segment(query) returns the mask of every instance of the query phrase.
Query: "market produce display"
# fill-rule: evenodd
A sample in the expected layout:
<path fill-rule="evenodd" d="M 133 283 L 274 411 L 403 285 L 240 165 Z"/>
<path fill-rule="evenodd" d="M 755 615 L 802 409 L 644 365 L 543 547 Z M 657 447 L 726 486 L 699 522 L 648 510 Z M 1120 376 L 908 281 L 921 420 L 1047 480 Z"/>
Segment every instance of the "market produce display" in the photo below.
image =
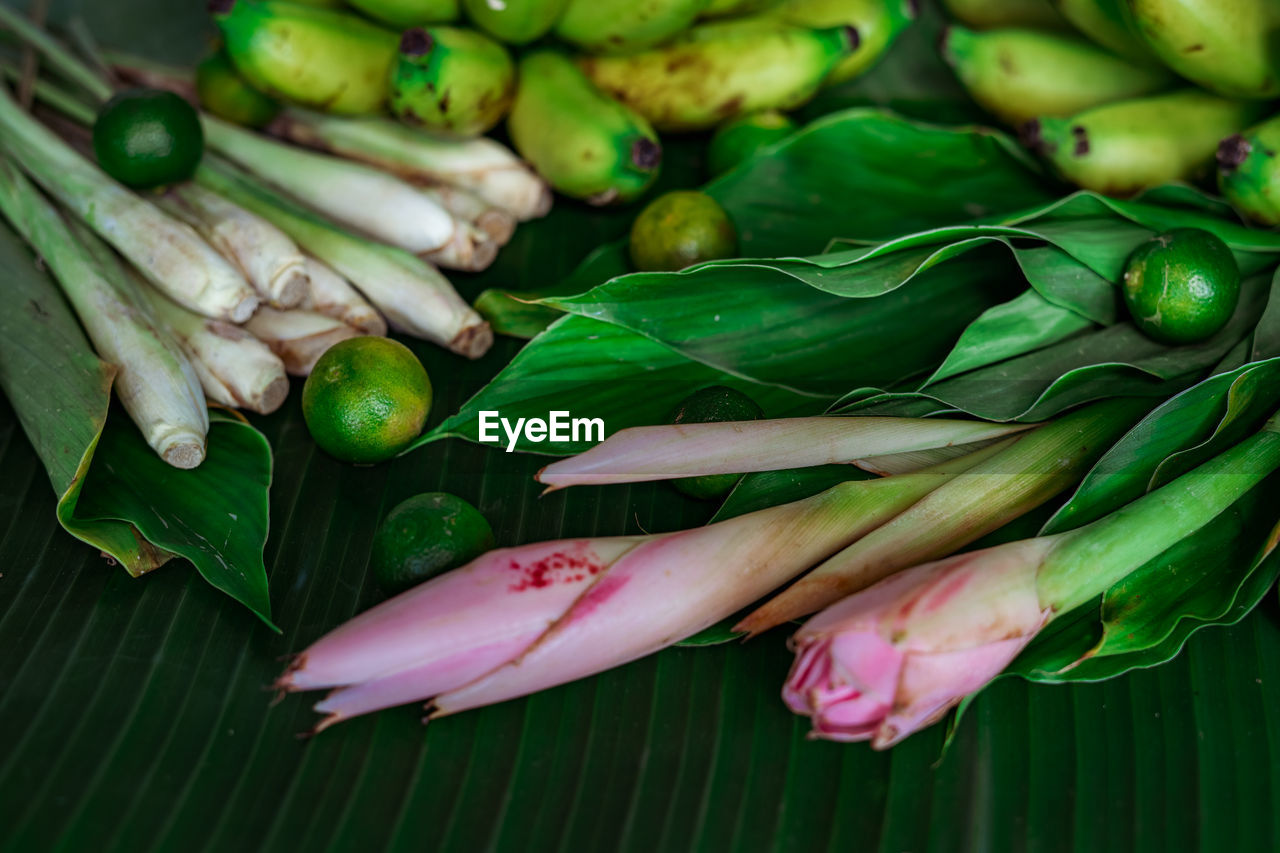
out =
<path fill-rule="evenodd" d="M 1194 633 L 1239 622 L 1274 597 L 1280 570 L 1280 234 L 1275 233 L 1280 55 L 1273 4 L 1071 0 L 917 3 L 906 0 L 596 0 L 210 0 L 207 53 L 174 62 L 101 46 L 85 27 L 0 5 L 0 247 L 10 283 L 0 290 L 0 388 L 56 495 L 56 523 L 124 571 L 122 583 L 181 574 L 186 563 L 254 625 L 224 700 L 245 727 L 242 674 L 273 690 L 310 749 L 344 748 L 407 713 L 440 734 L 680 655 L 772 654 L 769 713 L 794 714 L 789 762 L 804 736 L 825 750 L 943 748 L 965 733 L 993 682 L 1096 683 L 1178 659 Z M 276 522 L 299 537 L 312 465 L 394 488 L 325 511 L 349 531 L 336 553 L 322 524 L 313 547 L 283 552 Z M 42 821 L 45 787 L 0 827 L 23 850 L 65 837 Z M 446 459 L 468 443 L 478 460 L 408 477 L 416 458 Z M 663 736 L 658 693 L 641 691 L 649 747 Z M 591 523 L 525 524 L 577 500 Z M 22 663 L 0 672 L 26 698 L 39 673 Z M 278 732 L 251 721 L 255 756 Z M 251 837 L 217 825 L 212 848 Z M 552 720 L 532 714 L 517 729 L 526 738 Z M 502 761 L 529 775 L 533 750 Z M 360 784 L 384 794 L 404 772 Z M 301 473 L 280 493 L 281 458 Z M 620 496 L 651 495 L 649 516 Z M 342 826 L 358 807 L 342 792 Z"/>

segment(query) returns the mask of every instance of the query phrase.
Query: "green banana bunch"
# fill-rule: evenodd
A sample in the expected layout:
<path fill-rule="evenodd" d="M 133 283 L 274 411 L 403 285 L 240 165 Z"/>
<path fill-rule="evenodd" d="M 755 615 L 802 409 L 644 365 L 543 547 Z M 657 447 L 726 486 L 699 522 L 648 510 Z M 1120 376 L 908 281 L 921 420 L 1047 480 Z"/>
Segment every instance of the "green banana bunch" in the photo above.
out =
<path fill-rule="evenodd" d="M 942 4 L 952 18 L 967 26 L 977 29 L 1005 27 L 1027 27 L 1057 30 L 1070 29 L 1048 0 L 942 0 Z"/>
<path fill-rule="evenodd" d="M 1195 83 L 1223 95 L 1245 98 L 1270 98 L 1280 93 L 1280 50 L 1276 44 L 1280 7 L 1274 0 L 1127 0 L 1137 29 L 1157 56 L 1174 71 Z"/>
<path fill-rule="evenodd" d="M 1152 93 L 1171 86 L 1174 78 L 1164 67 L 1135 65 L 1095 45 L 1073 36 L 1026 29 L 1002 29 L 977 32 L 954 25 L 944 32 L 940 51 L 974 101 L 1007 124 L 1016 126 L 1035 117 L 1064 117 L 1098 105 Z"/>
<path fill-rule="evenodd" d="M 1053 0 L 1053 5 L 1064 19 L 1090 39 L 1113 52 L 1136 62 L 1155 63 L 1158 59 L 1141 37 L 1136 34 L 1125 0 Z"/>
<path fill-rule="evenodd" d="M 709 18 L 732 17 L 746 15 L 762 11 L 776 4 L 779 0 L 710 0 L 702 13 L 702 17 Z"/>
<path fill-rule="evenodd" d="M 271 0 L 211 0 L 210 10 L 224 38 L 226 51 L 238 71 L 252 86 L 271 95 L 340 115 L 379 112 L 386 102 L 388 76 L 397 51 L 398 35 L 350 14 Z"/>
<path fill-rule="evenodd" d="M 672 45 L 623 57 L 582 57 L 579 64 L 596 86 L 630 106 L 661 130 L 692 130 L 708 128 L 737 115 L 760 110 L 794 108 L 810 99 L 836 64 L 852 54 L 857 47 L 857 33 L 850 27 L 809 30 L 751 21 L 697 26 Z"/>
<path fill-rule="evenodd" d="M 456 20 L 460 14 L 459 0 L 346 0 L 353 6 L 371 17 L 400 29 L 428 24 L 445 23 Z"/>
<path fill-rule="evenodd" d="M 1211 165 L 1219 140 L 1252 124 L 1263 111 L 1258 103 L 1228 100 L 1193 88 L 1169 93 L 1103 105 L 1067 118 L 1042 118 L 1028 123 L 1023 130 L 1023 141 L 1051 162 L 1059 173 L 1078 186 L 1110 195 L 1122 196 L 1172 181 L 1191 180 Z"/>
<path fill-rule="evenodd" d="M 837 64 L 827 76 L 825 83 L 830 85 L 848 80 L 866 71 L 881 58 L 901 32 L 914 21 L 917 13 L 916 0 L 785 0 L 761 15 L 794 26 L 812 29 L 820 29 L 842 25 L 851 26 L 857 31 L 859 42 L 856 50 Z"/>
<path fill-rule="evenodd" d="M 502 0 L 498 3 L 491 0 L 462 0 L 463 8 L 469 20 L 490 35 L 504 43 L 522 45 L 534 41 L 549 32 L 564 11 L 567 0 Z"/>
<path fill-rule="evenodd" d="M 1280 225 L 1280 162 L 1276 159 L 1280 148 L 1280 116 L 1276 116 L 1240 134 L 1228 137 L 1220 143 L 1217 154 L 1219 188 L 1229 202 L 1250 219 L 1267 226 Z"/>
<path fill-rule="evenodd" d="M 553 50 L 539 50 L 522 57 L 518 70 L 520 84 L 506 125 L 516 149 L 557 191 L 598 205 L 629 201 L 641 195 L 658 176 L 662 149 L 650 124 L 626 106 L 611 99 L 597 89 L 571 59 Z"/>
<path fill-rule="evenodd" d="M 515 94 L 515 68 L 507 50 L 499 43 L 476 31 L 448 26 L 407 29 L 402 37 L 399 54 L 390 76 L 390 106 L 395 115 L 407 123 L 458 136 L 477 136 L 491 129 L 506 113 Z"/>
<path fill-rule="evenodd" d="M 708 4 L 708 0 L 568 0 L 568 4 L 554 29 L 555 34 L 561 39 L 591 53 L 626 53 L 654 46 L 688 28 Z"/>

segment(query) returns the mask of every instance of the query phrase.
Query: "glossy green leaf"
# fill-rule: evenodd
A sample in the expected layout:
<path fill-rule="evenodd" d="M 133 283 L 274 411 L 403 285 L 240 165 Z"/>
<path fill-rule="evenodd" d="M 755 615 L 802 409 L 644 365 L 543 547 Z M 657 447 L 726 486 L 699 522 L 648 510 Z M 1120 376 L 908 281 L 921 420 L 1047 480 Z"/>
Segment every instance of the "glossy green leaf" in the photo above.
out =
<path fill-rule="evenodd" d="M 193 470 L 174 470 L 151 450 L 122 411 L 116 410 L 107 422 L 75 510 L 75 518 L 90 523 L 128 522 L 154 547 L 188 559 L 209 583 L 248 607 L 273 629 L 267 579 L 262 555 L 268 532 L 268 495 L 272 474 L 271 450 L 265 438 L 253 426 L 212 411 L 207 458 Z"/>

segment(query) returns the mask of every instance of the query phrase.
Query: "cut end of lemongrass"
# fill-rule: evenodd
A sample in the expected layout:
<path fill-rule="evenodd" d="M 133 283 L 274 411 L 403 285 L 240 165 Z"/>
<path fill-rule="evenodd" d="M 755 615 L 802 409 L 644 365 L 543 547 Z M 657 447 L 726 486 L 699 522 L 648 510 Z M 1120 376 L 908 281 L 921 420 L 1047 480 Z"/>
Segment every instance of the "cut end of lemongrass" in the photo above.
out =
<path fill-rule="evenodd" d="M 257 293 L 248 293 L 229 310 L 228 318 L 232 323 L 243 324 L 253 316 L 261 304 L 261 299 Z"/>
<path fill-rule="evenodd" d="M 461 271 L 478 272 L 487 269 L 496 259 L 499 247 L 497 243 L 492 240 L 479 228 L 459 228 L 448 242 L 440 248 L 421 253 L 421 258 L 438 266 Z"/>
<path fill-rule="evenodd" d="M 469 359 L 475 360 L 485 355 L 491 347 L 494 339 L 491 327 L 486 321 L 463 329 L 449 344 L 450 350 Z"/>
<path fill-rule="evenodd" d="M 205 446 L 204 441 L 193 436 L 175 436 L 158 448 L 159 454 L 164 461 L 176 468 L 187 470 L 197 468 L 205 459 Z"/>
<path fill-rule="evenodd" d="M 500 210 L 494 209 L 480 214 L 475 221 L 476 226 L 486 233 L 495 245 L 495 255 L 496 248 L 507 244 L 513 238 L 517 224 L 516 218 L 510 214 Z"/>
<path fill-rule="evenodd" d="M 310 288 L 310 279 L 305 262 L 300 257 L 298 262 L 279 271 L 270 283 L 271 293 L 275 295 L 271 300 L 272 307 L 288 309 L 300 305 L 306 297 Z"/>
<path fill-rule="evenodd" d="M 270 414 L 278 409 L 286 399 L 290 388 L 288 379 L 284 377 L 277 377 L 262 391 L 258 401 L 246 401 L 246 407 L 260 414 Z"/>

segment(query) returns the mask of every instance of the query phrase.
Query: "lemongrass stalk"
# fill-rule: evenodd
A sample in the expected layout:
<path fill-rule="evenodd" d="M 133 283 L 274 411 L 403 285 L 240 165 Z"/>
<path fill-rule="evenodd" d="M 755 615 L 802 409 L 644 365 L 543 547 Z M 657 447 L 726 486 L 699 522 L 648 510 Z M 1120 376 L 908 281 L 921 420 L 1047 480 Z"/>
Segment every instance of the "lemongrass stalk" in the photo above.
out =
<path fill-rule="evenodd" d="M 9 6 L 0 5 L 0 27 L 12 31 L 22 40 L 45 56 L 62 76 L 81 87 L 99 101 L 105 101 L 113 95 L 112 87 L 92 68 L 84 63 L 44 30 L 41 26 Z"/>
<path fill-rule="evenodd" d="M 140 288 L 153 314 L 169 331 L 188 356 L 208 398 L 221 405 L 268 414 L 279 408 L 288 394 L 289 384 L 283 361 L 262 342 L 241 327 L 198 315 L 176 304 L 152 288 L 144 286 Z"/>
<path fill-rule="evenodd" d="M 296 307 L 302 310 L 315 312 L 341 321 L 368 335 L 383 336 L 387 331 L 387 325 L 381 314 L 361 296 L 348 281 L 327 265 L 311 256 L 305 256 L 305 262 L 310 284 L 306 296 Z"/>
<path fill-rule="evenodd" d="M 114 256 L 91 232 L 64 219 L 9 159 L 0 157 L 0 211 L 52 269 L 101 358 L 119 368 L 114 387 L 124 407 L 148 443 L 166 462 L 180 468 L 194 468 L 204 460 L 208 418 L 198 378 L 186 357 L 166 333 L 157 327 L 139 300 L 130 280 Z"/>
<path fill-rule="evenodd" d="M 1028 425 L 959 420 L 876 417 L 805 417 L 750 421 L 648 426 L 623 429 L 584 453 L 555 462 L 539 471 L 536 478 L 552 490 L 577 485 L 598 485 L 648 481 L 717 474 L 735 474 L 848 462 L 870 457 L 987 441 L 1029 429 Z"/>
<path fill-rule="evenodd" d="M 885 749 L 941 718 L 950 709 L 994 679 L 1050 621 L 1114 589 L 1125 578 L 1217 518 L 1280 467 L 1280 424 L 1274 416 L 1260 432 L 1171 482 L 1095 522 L 1069 532 L 1010 543 L 914 567 L 844 599 L 810 620 L 792 639 L 797 657 L 782 694 L 789 708 L 812 719 L 815 736 L 844 741 L 869 740 L 874 748 Z M 1125 595 L 1142 596 L 1141 588 L 1124 590 Z"/>
<path fill-rule="evenodd" d="M 73 150 L 56 135 L 22 111 L 8 94 L 0 91 L 0 143 L 34 180 L 129 260 L 158 288 L 186 307 L 209 316 L 241 323 L 256 307 L 260 299 L 239 271 L 199 237 L 191 227 L 173 218 L 119 184 Z"/>
<path fill-rule="evenodd" d="M 207 144 L 258 177 L 329 217 L 382 241 L 454 268 L 479 270 L 491 263 L 497 250 L 480 230 L 454 216 L 438 200 L 398 178 L 370 166 L 299 149 L 206 115 L 202 118 Z"/>
<path fill-rule="evenodd" d="M 303 253 L 290 238 L 269 222 L 191 181 L 172 187 L 156 199 L 162 208 L 190 225 L 227 259 L 235 263 L 258 293 L 274 308 L 287 308 L 298 305 L 306 295 L 310 283 Z"/>
<path fill-rule="evenodd" d="M 696 529 L 668 534 L 539 543 L 490 552 L 467 566 L 434 579 L 356 618 L 305 649 L 277 684 L 284 691 L 339 687 L 316 708 L 328 716 L 321 727 L 351 716 L 453 691 L 489 673 L 510 672 L 512 661 L 540 686 L 549 686 L 607 668 L 667 646 L 714 623 L 896 515 L 931 491 L 996 451 L 988 450 L 929 470 L 894 478 L 845 482 L 815 497 Z M 607 643 L 583 643 L 580 657 L 567 656 L 566 632 L 603 630 L 602 619 L 620 629 Z M 537 689 L 523 680 L 519 690 Z"/>
<path fill-rule="evenodd" d="M 734 629 L 754 635 L 791 620 L 807 616 L 902 569 L 948 555 L 1034 509 L 1078 482 L 1102 453 L 1150 408 L 1143 401 L 1115 400 L 1092 404 L 1022 435 L 1001 452 L 937 490 L 888 523 L 832 557 L 746 617 Z"/>
<path fill-rule="evenodd" d="M 296 309 L 283 311 L 263 306 L 245 323 L 245 328 L 281 359 L 288 373 L 299 376 L 309 375 L 320 356 L 332 345 L 361 334 L 358 330 L 338 320 L 318 313 Z"/>
<path fill-rule="evenodd" d="M 439 204 L 460 220 L 468 222 L 486 234 L 488 239 L 497 247 L 505 246 L 514 235 L 518 220 L 511 213 L 490 204 L 470 191 L 445 185 L 419 187 L 419 191 Z"/>
<path fill-rule="evenodd" d="M 436 137 L 387 118 L 377 117 L 343 118 L 289 107 L 270 127 L 272 132 L 289 140 L 367 163 L 397 174 L 412 182 L 429 185 L 445 184 L 468 190 L 488 203 L 505 210 L 522 222 L 543 216 L 551 209 L 552 195 L 548 184 L 506 146 L 486 137 L 463 140 Z"/>
<path fill-rule="evenodd" d="M 234 166 L 207 156 L 197 171 L 197 181 L 278 226 L 307 252 L 326 263 L 358 288 L 386 318 L 393 328 L 433 341 L 467 357 L 476 359 L 488 351 L 493 339 L 489 325 L 458 295 L 449 282 L 435 268 L 408 252 L 358 237 L 328 222 L 289 199 L 253 181 Z"/>

